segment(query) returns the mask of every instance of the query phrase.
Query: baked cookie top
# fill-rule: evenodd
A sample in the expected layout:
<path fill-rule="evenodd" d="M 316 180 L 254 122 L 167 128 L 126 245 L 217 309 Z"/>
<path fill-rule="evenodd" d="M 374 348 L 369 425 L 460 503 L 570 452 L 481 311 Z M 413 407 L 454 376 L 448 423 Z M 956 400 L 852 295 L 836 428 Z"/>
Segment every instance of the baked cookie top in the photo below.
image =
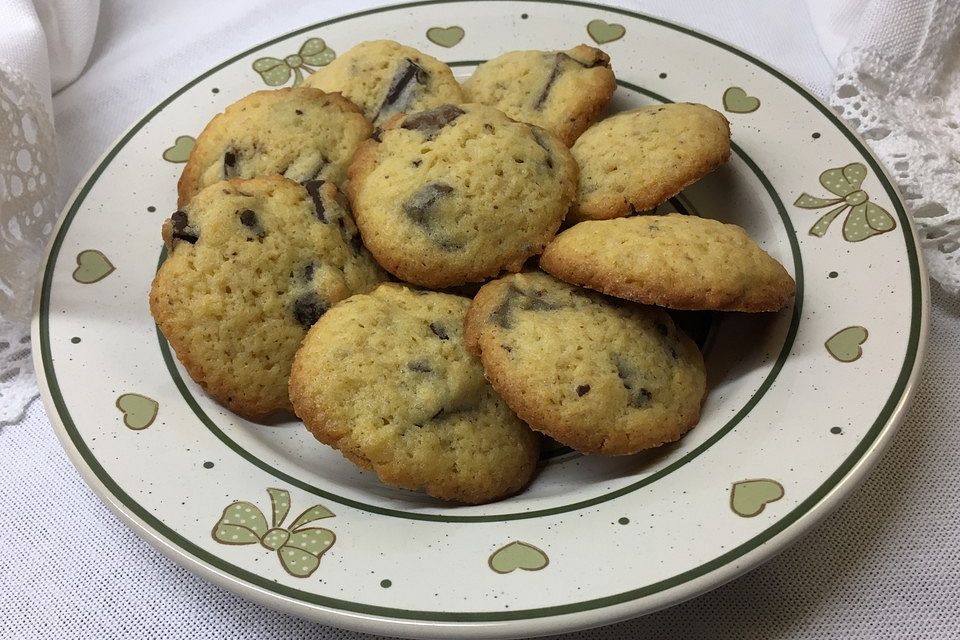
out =
<path fill-rule="evenodd" d="M 781 264 L 764 251 L 738 226 L 689 215 L 671 214 L 664 216 L 641 216 L 612 220 L 582 222 L 561 233 L 548 246 L 540 260 L 540 267 L 560 279 L 625 299 L 676 309 L 742 311 L 754 312 L 779 310 L 788 304 L 795 292 L 795 282 Z"/>
<path fill-rule="evenodd" d="M 616 114 L 597 123 L 581 135 L 571 149 L 580 167 L 579 200 L 577 209 L 569 214 L 570 221 L 616 218 L 653 209 L 728 160 L 730 151 L 730 135 L 729 124 L 723 115 L 701 104 L 678 103 L 649 106 Z"/>
<path fill-rule="evenodd" d="M 463 345 L 463 322 L 470 300 L 454 295 L 416 290 L 397 284 L 385 284 L 368 294 L 353 296 L 330 310 L 309 332 L 297 354 L 290 381 L 290 396 L 297 414 L 317 439 L 334 447 L 359 466 L 374 470 L 385 484 L 423 491 L 440 499 L 471 503 L 486 502 L 518 492 L 533 477 L 540 444 L 535 434 L 515 416 L 485 380 L 479 361 Z"/>
<path fill-rule="evenodd" d="M 612 98 L 616 84 L 609 57 L 601 50 L 582 44 L 566 51 L 515 51 L 504 54 L 479 65 L 463 86 L 467 101 L 480 103 L 496 107 L 513 119 L 539 126 L 555 134 L 569 147 L 598 116 Z"/>
<path fill-rule="evenodd" d="M 560 281 L 540 272 L 513 274 L 486 284 L 473 300 L 466 321 L 467 347 L 479 354 L 488 380 L 514 411 L 533 428 L 581 452 L 615 455 L 632 453 L 676 440 L 697 422 L 706 387 L 704 361 L 694 342 L 677 329 L 664 310 L 610 300 L 599 294 Z"/>
<path fill-rule="evenodd" d="M 150 292 L 150 312 L 188 372 L 210 395 L 240 415 L 257 418 L 278 410 L 290 408 L 286 387 L 294 353 L 307 330 L 331 305 L 355 293 L 374 289 L 386 277 L 363 247 L 343 200 L 332 183 L 308 182 L 305 186 L 278 176 L 218 182 L 199 192 L 187 206 L 173 214 L 163 225 L 168 256 L 155 277 Z"/>
<path fill-rule="evenodd" d="M 320 179 L 339 185 L 345 180 L 347 166 L 358 145 L 371 134 L 372 126 L 355 105 L 337 94 L 328 94 L 317 89 L 302 87 L 258 91 L 241 99 L 213 118 L 197 138 L 178 184 L 178 206 L 185 206 L 195 194 L 205 187 L 221 180 L 279 174 L 298 182 Z"/>
<path fill-rule="evenodd" d="M 403 280 L 423 286 L 436 288 L 483 280 L 504 270 L 517 272 L 528 257 L 539 254 L 557 230 L 576 194 L 577 167 L 568 149 L 554 135 L 530 125 L 515 122 L 493 107 L 469 104 L 447 105 L 428 111 L 397 117 L 360 147 L 349 169 L 348 193 L 366 245 L 383 267 Z"/>
<path fill-rule="evenodd" d="M 410 47 L 388 40 L 375 40 L 360 43 L 310 75 L 305 81 L 306 85 L 328 91 L 340 92 L 357 105 L 374 124 L 380 124 L 396 114 L 424 110 L 447 103 L 464 102 L 463 92 L 448 66 L 439 60 Z"/>

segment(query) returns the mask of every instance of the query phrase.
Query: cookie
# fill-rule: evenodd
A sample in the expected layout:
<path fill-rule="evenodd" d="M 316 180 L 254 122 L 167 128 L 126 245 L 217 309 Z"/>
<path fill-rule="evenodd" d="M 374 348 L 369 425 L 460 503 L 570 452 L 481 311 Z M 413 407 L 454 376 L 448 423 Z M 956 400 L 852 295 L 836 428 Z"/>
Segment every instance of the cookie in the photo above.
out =
<path fill-rule="evenodd" d="M 486 284 L 472 302 L 466 321 L 465 335 L 469 350 L 479 354 L 488 380 L 510 407 L 531 427 L 580 452 L 613 455 L 630 454 L 676 440 L 699 421 L 700 408 L 707 388 L 703 358 L 693 341 L 677 329 L 667 312 L 656 308 L 619 302 L 555 279 L 546 274 L 536 272 L 511 275 Z"/>
<path fill-rule="evenodd" d="M 527 485 L 535 470 L 540 446 L 536 435 L 517 418 L 485 380 L 479 361 L 466 350 L 463 340 L 463 323 L 470 300 L 454 295 L 416 290 L 397 284 L 385 284 L 368 294 L 356 295 L 337 305 L 313 326 L 297 352 L 290 381 L 290 397 L 297 414 L 317 439 L 340 450 L 344 456 L 362 468 L 372 469 L 385 484 L 425 492 L 437 498 L 468 503 L 483 503 L 515 493 Z"/>
<path fill-rule="evenodd" d="M 364 242 L 382 266 L 403 280 L 431 288 L 451 286 L 484 279 L 505 271 L 518 271 L 528 257 L 539 254 L 556 231 L 575 197 L 577 167 L 568 149 L 554 135 L 530 125 L 515 122 L 493 107 L 468 104 L 447 105 L 428 111 L 394 118 L 383 130 L 361 146 L 349 168 L 348 192 Z"/>
<path fill-rule="evenodd" d="M 730 152 L 730 135 L 729 124 L 723 115 L 703 105 L 682 103 L 649 106 L 616 114 L 597 123 L 581 135 L 571 149 L 580 167 L 578 208 L 569 215 L 570 221 L 615 218 L 653 209 L 726 161 Z"/>
<path fill-rule="evenodd" d="M 613 220 L 583 222 L 561 233 L 548 246 L 540 260 L 540 267 L 560 279 L 625 299 L 676 309 L 742 311 L 751 312 L 776 311 L 786 306 L 795 293 L 795 282 L 782 265 L 764 251 L 738 226 L 688 215 L 671 214 L 664 216 L 642 216 Z"/>
<path fill-rule="evenodd" d="M 583 44 L 566 51 L 516 51 L 505 54 L 481 64 L 463 86 L 467 101 L 494 106 L 512 118 L 539 126 L 555 134 L 567 145 L 571 145 L 600 114 L 609 102 L 617 85 L 608 55 L 598 49 Z"/>
<path fill-rule="evenodd" d="M 463 92 L 448 66 L 439 60 L 410 47 L 388 40 L 364 41 L 309 76 L 304 84 L 327 91 L 337 91 L 356 104 L 374 124 L 380 124 L 396 114 L 425 110 L 448 103 L 464 102 Z"/>
<path fill-rule="evenodd" d="M 359 144 L 371 134 L 372 126 L 355 105 L 337 94 L 328 94 L 315 88 L 301 87 L 258 91 L 232 104 L 214 118 L 197 138 L 178 184 L 178 206 L 183 207 L 202 189 L 220 180 L 278 174 L 299 182 L 319 179 L 340 185 L 345 178 L 347 165 Z"/>
<path fill-rule="evenodd" d="M 213 397 L 238 414 L 258 419 L 276 410 L 290 409 L 286 386 L 294 354 L 309 327 L 333 304 L 355 293 L 372 290 L 386 277 L 363 246 L 342 198 L 332 184 L 313 180 L 303 185 L 278 176 L 218 182 L 206 188 L 164 223 L 163 235 L 169 255 L 155 276 L 150 293 L 150 312 L 190 376 Z"/>

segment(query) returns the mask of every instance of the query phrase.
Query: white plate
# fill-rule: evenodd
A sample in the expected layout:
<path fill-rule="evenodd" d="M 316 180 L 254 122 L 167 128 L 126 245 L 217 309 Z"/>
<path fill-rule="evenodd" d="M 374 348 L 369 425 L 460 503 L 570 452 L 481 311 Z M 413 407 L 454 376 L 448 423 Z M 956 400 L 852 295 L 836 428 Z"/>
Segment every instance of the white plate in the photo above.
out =
<path fill-rule="evenodd" d="M 782 73 L 723 42 L 650 17 L 584 2 L 421 2 L 359 13 L 308 27 L 243 53 L 195 79 L 161 103 L 119 140 L 78 189 L 52 239 L 33 326 L 36 363 L 47 408 L 69 455 L 98 495 L 147 540 L 192 571 L 264 604 L 334 625 L 380 634 L 431 637 L 516 637 L 567 631 L 633 617 L 702 593 L 764 561 L 807 530 L 850 492 L 887 445 L 911 397 L 924 348 L 927 322 L 926 280 L 908 217 L 890 181 L 863 143 L 826 107 Z M 250 424 L 222 409 L 184 375 L 148 314 L 147 291 L 161 255 L 160 224 L 175 208 L 175 186 L 190 139 L 216 111 L 269 82 L 290 84 L 335 53 L 371 38 L 394 38 L 449 62 L 461 78 L 478 62 L 515 48 L 562 49 L 587 40 L 609 52 L 620 83 L 612 108 L 662 101 L 698 101 L 723 111 L 732 124 L 734 151 L 730 163 L 690 188 L 674 204 L 744 226 L 798 281 L 795 306 L 779 314 L 718 316 L 706 349 L 711 391 L 700 424 L 680 442 L 647 455 L 610 459 L 560 455 L 546 460 L 531 488 L 516 497 L 488 506 L 452 507 L 382 485 L 317 442 L 294 420 L 270 426 Z M 294 517 L 311 507 L 320 556 L 273 552 L 281 532 L 260 544 L 257 533 L 235 539 L 214 530 L 225 509 L 234 515 L 295 531 L 305 524 Z M 836 215 L 829 226 L 813 227 L 830 210 Z"/>

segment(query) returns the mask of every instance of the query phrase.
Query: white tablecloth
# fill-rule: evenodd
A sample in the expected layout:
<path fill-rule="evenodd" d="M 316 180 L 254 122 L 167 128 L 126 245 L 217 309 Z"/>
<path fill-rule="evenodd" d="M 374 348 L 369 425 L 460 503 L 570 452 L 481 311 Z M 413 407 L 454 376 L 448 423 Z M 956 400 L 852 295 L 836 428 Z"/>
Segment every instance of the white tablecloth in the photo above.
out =
<path fill-rule="evenodd" d="M 883 637 L 960 638 L 960 393 L 959 389 L 960 301 L 934 288 L 929 357 L 913 410 L 878 468 L 836 513 L 783 554 L 752 573 L 695 600 L 634 621 L 568 636 L 585 639 L 702 637 L 773 638 Z M 355 638 L 368 637 L 310 623 L 254 605 L 196 577 L 158 554 L 129 530 L 86 487 L 61 450 L 40 401 L 34 401 L 20 422 L 0 428 L 0 638 Z M 91 56 L 81 77 L 53 97 L 60 170 L 58 201 L 62 204 L 83 175 L 121 132 L 152 106 L 193 77 L 231 55 L 278 34 L 346 12 L 359 10 L 382 2 L 315 2 L 240 0 L 212 5 L 193 0 L 103 3 Z M 779 66 L 823 97 L 833 86 L 835 56 L 843 46 L 843 37 L 816 19 L 830 10 L 828 2 L 754 0 L 728 3 L 651 0 L 618 3 L 678 21 L 732 42 Z"/>

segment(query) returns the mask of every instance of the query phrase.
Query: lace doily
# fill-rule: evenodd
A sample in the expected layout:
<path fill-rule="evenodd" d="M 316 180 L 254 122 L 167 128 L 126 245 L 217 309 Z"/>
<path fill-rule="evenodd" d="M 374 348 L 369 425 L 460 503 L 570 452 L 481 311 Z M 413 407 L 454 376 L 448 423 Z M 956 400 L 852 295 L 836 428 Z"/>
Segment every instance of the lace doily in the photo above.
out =
<path fill-rule="evenodd" d="M 52 125 L 41 98 L 29 81 L 7 67 L 0 65 L 0 425 L 17 420 L 27 404 L 37 393 L 30 353 L 29 323 L 36 277 L 42 256 L 44 244 L 51 231 L 55 217 L 55 200 L 54 181 L 56 159 Z"/>
<path fill-rule="evenodd" d="M 946 289 L 955 294 L 960 293 L 960 126 L 960 3 L 950 0 L 931 1 L 927 15 L 913 14 L 913 21 L 897 24 L 888 20 L 894 13 L 888 13 L 886 23 L 841 54 L 832 106 L 864 137 L 891 172 L 917 225 L 930 275 Z"/>

